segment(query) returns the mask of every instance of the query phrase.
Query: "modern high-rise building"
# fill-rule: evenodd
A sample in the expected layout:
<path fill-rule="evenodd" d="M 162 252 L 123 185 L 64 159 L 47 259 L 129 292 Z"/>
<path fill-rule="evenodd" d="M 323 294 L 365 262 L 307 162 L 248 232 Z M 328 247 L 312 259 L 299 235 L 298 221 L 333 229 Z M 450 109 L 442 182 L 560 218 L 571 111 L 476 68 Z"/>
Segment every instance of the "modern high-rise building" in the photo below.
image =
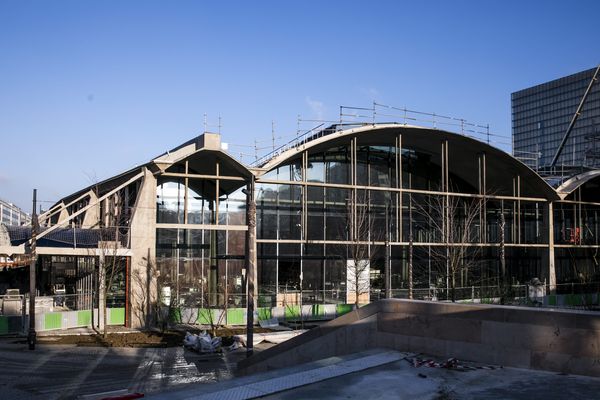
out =
<path fill-rule="evenodd" d="M 6 225 L 15 225 L 17 226 L 29 224 L 31 221 L 31 217 L 25 212 L 14 204 L 5 201 L 0 198 L 0 223 Z"/>
<path fill-rule="evenodd" d="M 534 169 L 549 167 L 588 87 L 597 68 L 593 68 L 578 73 L 515 92 L 511 94 L 513 150 L 515 156 Z M 558 167 L 571 166 L 600 167 L 600 84 L 596 83 L 591 88 L 578 118 L 555 164 Z"/>

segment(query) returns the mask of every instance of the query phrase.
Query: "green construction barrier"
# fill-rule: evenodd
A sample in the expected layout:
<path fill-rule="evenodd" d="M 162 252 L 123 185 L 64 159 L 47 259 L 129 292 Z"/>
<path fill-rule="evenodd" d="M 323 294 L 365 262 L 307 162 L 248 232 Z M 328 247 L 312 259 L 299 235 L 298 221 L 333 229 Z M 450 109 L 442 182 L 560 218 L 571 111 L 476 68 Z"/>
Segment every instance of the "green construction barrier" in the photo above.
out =
<path fill-rule="evenodd" d="M 62 327 L 62 313 L 47 313 L 45 314 L 44 315 L 44 330 L 61 329 Z"/>
<path fill-rule="evenodd" d="M 197 323 L 204 325 L 212 325 L 214 321 L 214 315 L 213 310 L 209 309 L 200 308 L 198 310 Z"/>
<path fill-rule="evenodd" d="M 321 304 L 316 304 L 312 306 L 311 311 L 312 317 L 317 318 L 324 318 L 325 316 L 325 306 Z"/>
<path fill-rule="evenodd" d="M 296 305 L 289 305 L 285 307 L 285 319 L 287 320 L 291 320 L 300 318 L 300 306 Z"/>
<path fill-rule="evenodd" d="M 227 325 L 243 325 L 246 323 L 245 318 L 245 309 L 241 308 L 229 308 L 231 309 L 227 309 L 226 321 Z"/>
<path fill-rule="evenodd" d="M 77 322 L 78 326 L 89 326 L 93 323 L 92 322 L 91 310 L 85 310 L 81 311 L 77 311 Z"/>
<path fill-rule="evenodd" d="M 578 306 L 582 305 L 583 301 L 582 300 L 582 296 L 573 294 L 570 294 L 566 295 L 566 305 L 571 306 Z"/>
<path fill-rule="evenodd" d="M 171 308 L 169 311 L 169 320 L 174 323 L 181 323 L 182 321 L 181 309 L 179 308 Z"/>
<path fill-rule="evenodd" d="M 593 294 L 589 294 L 589 293 L 584 295 L 585 297 L 585 305 L 588 306 L 593 305 L 594 303 L 594 298 Z"/>
<path fill-rule="evenodd" d="M 110 315 L 109 324 L 112 325 L 124 325 L 125 321 L 125 309 L 123 308 L 112 308 L 111 307 L 109 317 Z"/>
<path fill-rule="evenodd" d="M 353 310 L 354 305 L 350 304 L 337 304 L 336 307 L 336 315 L 339 316 L 343 315 Z"/>
<path fill-rule="evenodd" d="M 257 310 L 258 320 L 261 321 L 267 320 L 272 318 L 272 312 L 271 308 L 267 307 L 263 307 L 265 308 L 258 308 Z"/>
<path fill-rule="evenodd" d="M 557 299 L 556 295 L 550 295 L 548 298 L 548 304 L 551 306 L 556 306 L 557 304 Z"/>
<path fill-rule="evenodd" d="M 4 316 L 0 316 L 0 335 L 3 334 L 7 334 L 9 331 L 9 323 L 8 318 Z"/>

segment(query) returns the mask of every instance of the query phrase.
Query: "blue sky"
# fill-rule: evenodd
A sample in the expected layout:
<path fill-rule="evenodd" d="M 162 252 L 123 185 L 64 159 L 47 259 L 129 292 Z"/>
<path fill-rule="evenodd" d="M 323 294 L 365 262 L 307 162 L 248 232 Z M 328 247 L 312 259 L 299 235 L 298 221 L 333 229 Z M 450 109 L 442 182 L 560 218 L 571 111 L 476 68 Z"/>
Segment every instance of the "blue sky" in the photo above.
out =
<path fill-rule="evenodd" d="M 223 139 L 234 153 L 254 151 L 237 145 L 252 145 L 254 140 L 270 140 L 272 119 L 278 137 L 296 132 L 298 113 L 304 118 L 338 119 L 339 105 L 371 106 L 372 101 L 463 118 L 478 123 L 489 123 L 493 132 L 510 136 L 510 92 L 593 67 L 600 62 L 600 2 L 594 1 L 343 1 L 211 2 L 95 1 L 0 1 L 0 136 L 3 140 L 0 161 L 0 196 L 30 211 L 31 188 L 38 188 L 39 198 L 50 203 L 97 180 L 101 180 L 145 161 L 204 131 L 204 113 L 213 126 L 221 115 Z"/>

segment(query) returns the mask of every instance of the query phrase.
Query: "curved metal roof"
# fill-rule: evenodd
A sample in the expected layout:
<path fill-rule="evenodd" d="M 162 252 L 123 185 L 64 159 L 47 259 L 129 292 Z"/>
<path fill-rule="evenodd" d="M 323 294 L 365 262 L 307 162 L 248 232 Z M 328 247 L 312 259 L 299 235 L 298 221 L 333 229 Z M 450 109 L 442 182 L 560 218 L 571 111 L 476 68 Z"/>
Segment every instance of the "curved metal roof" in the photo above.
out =
<path fill-rule="evenodd" d="M 564 182 L 556 189 L 559 195 L 563 199 L 566 197 L 579 187 L 595 178 L 600 177 L 600 170 L 591 170 L 575 175 Z"/>
<path fill-rule="evenodd" d="M 297 146 L 284 151 L 267 162 L 260 168 L 262 174 L 299 155 L 306 150 L 318 151 L 327 149 L 352 137 L 369 138 L 369 144 L 385 144 L 394 143 L 393 138 L 398 134 L 402 134 L 402 145 L 424 149 L 432 153 L 441 153 L 440 140 L 445 139 L 450 143 L 450 161 L 454 167 L 453 173 L 459 176 L 463 168 L 472 168 L 472 164 L 467 164 L 468 160 L 473 160 L 478 154 L 485 153 L 487 162 L 487 178 L 488 182 L 507 180 L 511 181 L 514 175 L 520 175 L 522 182 L 522 188 L 526 186 L 528 193 L 535 193 L 535 197 L 556 200 L 560 199 L 555 189 L 529 167 L 506 152 L 470 137 L 442 130 L 401 124 L 372 124 L 338 131 L 302 143 Z"/>

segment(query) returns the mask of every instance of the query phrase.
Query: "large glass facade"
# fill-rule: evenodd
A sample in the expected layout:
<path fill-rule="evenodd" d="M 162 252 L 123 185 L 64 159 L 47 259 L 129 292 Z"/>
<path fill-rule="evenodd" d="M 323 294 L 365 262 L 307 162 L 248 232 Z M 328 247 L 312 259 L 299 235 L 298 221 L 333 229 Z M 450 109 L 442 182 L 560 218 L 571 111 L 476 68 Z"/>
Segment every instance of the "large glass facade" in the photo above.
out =
<path fill-rule="evenodd" d="M 528 186 L 531 175 L 520 176 L 516 170 L 501 171 L 480 152 L 465 153 L 457 144 L 440 138 L 436 143 L 403 142 L 400 132 L 385 139 L 356 136 L 297 152 L 293 157 L 257 174 L 254 194 L 256 203 L 258 306 L 286 306 L 304 304 L 333 304 L 376 299 L 385 295 L 387 268 L 393 297 L 406 297 L 411 278 L 417 298 L 449 298 L 451 287 L 469 294 L 486 287 L 500 287 L 504 280 L 517 285 L 534 279 L 549 280 L 547 264 L 552 242 L 557 245 L 598 244 L 600 204 L 583 206 L 572 201 L 556 202 L 552 216 L 554 236 L 549 238 L 549 198 Z M 171 302 L 196 307 L 219 306 L 240 307 L 245 304 L 246 188 L 248 177 L 197 176 L 180 173 L 176 176 L 159 176 L 157 184 L 157 261 L 162 286 L 169 287 Z M 573 273 L 566 266 L 568 251 L 557 250 L 558 279 Z M 357 293 L 359 279 L 367 279 L 367 293 Z M 358 280 L 355 268 L 360 264 L 367 266 Z"/>
<path fill-rule="evenodd" d="M 547 250 L 547 200 L 522 199 L 514 195 L 520 178 L 507 174 L 504 182 L 490 182 L 490 191 L 483 187 L 486 158 L 479 153 L 468 159 L 449 162 L 445 158 L 456 159 L 459 150 L 442 142 L 422 149 L 411 145 L 397 146 L 401 141 L 392 139 L 386 146 L 380 139 L 372 144 L 359 137 L 321 151 L 307 150 L 305 155 L 268 172 L 258 178 L 256 198 L 257 204 L 259 271 L 259 288 L 264 304 L 283 306 L 287 304 L 338 303 L 354 298 L 348 277 L 356 247 L 365 246 L 362 257 L 369 261 L 369 291 L 372 298 L 382 297 L 385 287 L 386 259 L 391 268 L 391 289 L 396 296 L 405 296 L 409 278 L 408 267 L 412 259 L 414 287 L 425 290 L 420 297 L 433 297 L 432 290 L 446 290 L 452 279 L 456 287 L 495 286 L 501 285 L 500 247 L 505 245 L 505 261 L 510 271 L 516 271 L 513 280 L 521 282 L 548 274 L 540 265 L 542 256 Z M 527 245 L 543 246 L 528 251 Z M 470 167 L 461 171 L 460 166 Z"/>
<path fill-rule="evenodd" d="M 157 178 L 156 251 L 157 268 L 159 273 L 158 282 L 162 304 L 193 307 L 244 307 L 246 299 L 245 281 L 246 213 L 246 179 L 242 176 L 227 175 L 223 178 L 216 174 L 219 169 L 232 173 L 227 160 L 213 160 L 220 168 L 202 169 L 202 163 L 191 159 L 171 167 L 167 173 Z"/>

